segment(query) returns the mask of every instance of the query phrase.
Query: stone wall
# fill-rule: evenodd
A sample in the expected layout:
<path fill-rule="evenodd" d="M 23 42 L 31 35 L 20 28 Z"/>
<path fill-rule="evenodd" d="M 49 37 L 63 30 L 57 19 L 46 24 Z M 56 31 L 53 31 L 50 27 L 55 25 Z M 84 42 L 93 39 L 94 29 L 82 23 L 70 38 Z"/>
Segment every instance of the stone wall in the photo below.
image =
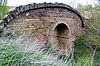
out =
<path fill-rule="evenodd" d="M 82 32 L 83 30 L 83 26 L 84 26 L 82 18 L 80 14 L 75 10 L 67 5 L 63 4 L 57 4 L 59 3 L 53 4 L 50 5 L 50 3 L 48 4 L 44 3 L 45 5 L 44 7 L 42 3 L 42 6 L 41 6 L 38 4 L 33 7 L 36 9 L 32 9 L 32 5 L 27 5 L 27 9 L 26 10 L 22 10 L 25 8 L 22 6 L 21 6 L 15 10 L 16 11 L 18 12 L 14 13 L 14 10 L 9 16 L 4 19 L 2 23 L 13 35 L 17 37 L 21 36 L 25 36 L 29 38 L 36 39 L 37 39 L 42 42 L 48 43 L 49 42 L 53 48 L 56 44 L 57 46 L 58 44 L 58 48 L 60 48 L 59 46 L 63 46 L 62 51 L 66 52 L 70 51 L 73 46 L 72 43 L 75 39 L 77 35 L 78 34 Z M 63 31 L 65 28 L 65 32 L 64 30 L 65 33 L 68 28 L 68 34 L 62 35 L 64 34 L 57 34 L 59 33 L 57 32 L 63 33 L 62 29 Z M 64 24 L 62 27 L 61 25 L 61 30 L 59 26 L 59 24 Z M 58 30 L 57 26 L 58 26 L 60 30 L 59 31 Z M 64 38 L 62 36 L 69 36 Z M 63 27 L 65 25 L 66 27 Z M 65 39 L 66 38 L 68 39 Z M 62 44 L 63 43 L 65 44 Z M 64 47 L 65 46 L 65 49 Z"/>

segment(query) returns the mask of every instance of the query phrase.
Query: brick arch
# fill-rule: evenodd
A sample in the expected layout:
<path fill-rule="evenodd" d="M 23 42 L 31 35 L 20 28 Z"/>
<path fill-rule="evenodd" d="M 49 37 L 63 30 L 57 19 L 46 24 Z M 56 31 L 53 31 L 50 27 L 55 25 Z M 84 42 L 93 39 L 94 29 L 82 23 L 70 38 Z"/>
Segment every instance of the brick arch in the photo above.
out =
<path fill-rule="evenodd" d="M 62 22 L 57 24 L 53 27 L 53 29 L 51 33 L 51 44 L 53 48 L 57 51 L 59 50 L 60 51 L 67 52 L 65 50 L 67 49 L 67 45 L 66 44 L 68 43 L 69 35 L 69 30 L 70 30 L 68 25 L 66 23 Z"/>
<path fill-rule="evenodd" d="M 43 9 L 48 8 L 63 8 L 69 10 L 71 12 L 75 13 L 76 15 L 77 16 L 78 16 L 82 23 L 81 24 L 82 27 L 84 27 L 84 22 L 83 18 L 79 12 L 73 8 L 68 5 L 61 3 L 56 3 L 58 2 L 54 3 L 49 3 L 43 2 L 45 3 L 34 3 L 26 5 L 22 5 L 18 7 L 15 8 L 15 10 L 9 12 L 7 16 L 1 21 L 0 25 L 4 26 L 3 27 L 3 28 L 7 26 L 13 19 L 14 21 L 14 18 L 22 13 L 27 12 L 31 10 Z"/>

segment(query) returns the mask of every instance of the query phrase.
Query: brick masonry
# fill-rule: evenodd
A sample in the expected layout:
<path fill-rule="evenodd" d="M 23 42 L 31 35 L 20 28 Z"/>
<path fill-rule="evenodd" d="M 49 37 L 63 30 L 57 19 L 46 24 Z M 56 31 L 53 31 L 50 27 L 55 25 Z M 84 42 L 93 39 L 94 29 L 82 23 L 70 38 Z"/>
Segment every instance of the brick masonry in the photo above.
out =
<path fill-rule="evenodd" d="M 56 51 L 59 51 L 60 50 L 64 52 L 64 53 L 69 52 L 71 52 L 71 50 L 73 46 L 73 42 L 78 34 L 83 32 L 84 25 L 83 20 L 80 14 L 76 10 L 69 6 L 61 3 L 38 3 L 40 4 L 32 3 L 34 4 L 30 4 L 22 6 L 16 7 L 17 8 L 13 11 L 11 13 L 10 11 L 8 16 L 4 18 L 1 24 L 3 24 L 4 28 L 7 28 L 13 35 L 17 37 L 21 36 L 25 36 L 29 38 L 38 39 L 39 41 L 47 43 L 48 41 L 51 45 L 51 47 L 55 49 L 54 46 L 57 45 Z M 64 39 L 63 35 L 64 36 L 66 36 L 64 37 L 68 39 Z M 57 25 L 60 25 L 60 28 L 59 26 Z M 66 34 L 63 33 L 68 33 Z M 57 27 L 58 26 L 58 29 Z"/>

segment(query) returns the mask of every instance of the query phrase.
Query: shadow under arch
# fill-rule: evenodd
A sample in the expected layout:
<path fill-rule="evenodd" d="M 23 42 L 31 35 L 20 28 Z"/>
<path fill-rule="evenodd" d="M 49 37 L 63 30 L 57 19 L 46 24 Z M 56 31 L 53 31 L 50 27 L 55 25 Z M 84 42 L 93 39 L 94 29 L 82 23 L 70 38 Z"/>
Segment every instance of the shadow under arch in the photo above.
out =
<path fill-rule="evenodd" d="M 58 24 L 55 26 L 54 26 L 51 37 L 51 44 L 54 49 L 54 50 L 59 51 L 61 51 L 65 53 L 66 51 L 65 50 L 67 49 L 66 44 L 68 43 L 69 35 L 68 37 L 69 33 L 69 29 L 68 25 L 67 25 L 64 23 L 60 23 Z"/>

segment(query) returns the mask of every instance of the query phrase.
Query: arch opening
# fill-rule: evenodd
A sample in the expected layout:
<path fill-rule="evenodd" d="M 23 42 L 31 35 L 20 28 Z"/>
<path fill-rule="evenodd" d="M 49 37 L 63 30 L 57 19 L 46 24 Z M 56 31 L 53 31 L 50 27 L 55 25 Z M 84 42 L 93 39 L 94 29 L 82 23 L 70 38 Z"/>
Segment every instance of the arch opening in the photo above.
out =
<path fill-rule="evenodd" d="M 62 23 L 61 23 L 57 25 L 54 29 L 52 33 L 52 39 L 51 37 L 52 41 L 51 41 L 53 45 L 55 50 L 57 51 L 61 51 L 65 52 L 66 48 L 66 44 L 68 43 L 69 36 L 68 38 L 69 29 L 67 25 Z"/>

